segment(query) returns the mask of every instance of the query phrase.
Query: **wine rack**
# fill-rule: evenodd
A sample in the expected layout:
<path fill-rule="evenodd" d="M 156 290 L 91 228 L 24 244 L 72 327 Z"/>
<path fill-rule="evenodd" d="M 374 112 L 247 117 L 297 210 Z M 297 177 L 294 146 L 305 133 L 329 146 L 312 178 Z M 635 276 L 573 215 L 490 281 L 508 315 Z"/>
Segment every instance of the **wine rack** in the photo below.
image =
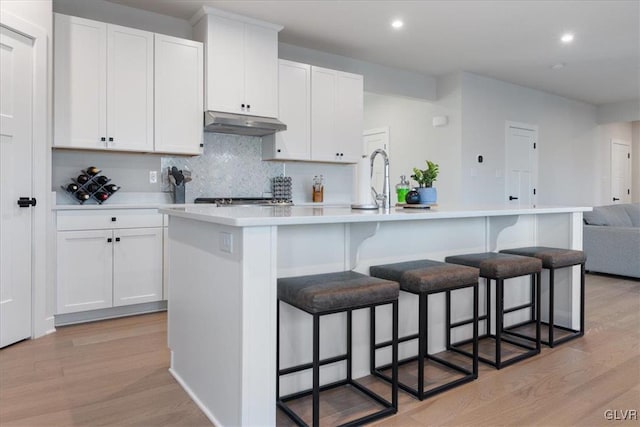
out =
<path fill-rule="evenodd" d="M 76 203 L 83 204 L 90 200 L 97 202 L 97 204 L 102 204 L 112 196 L 120 187 L 111 183 L 111 180 L 106 176 L 101 174 L 101 170 L 94 167 L 90 167 L 85 170 L 76 178 L 71 178 L 71 182 L 66 185 L 61 186 L 65 193 L 71 197 Z"/>

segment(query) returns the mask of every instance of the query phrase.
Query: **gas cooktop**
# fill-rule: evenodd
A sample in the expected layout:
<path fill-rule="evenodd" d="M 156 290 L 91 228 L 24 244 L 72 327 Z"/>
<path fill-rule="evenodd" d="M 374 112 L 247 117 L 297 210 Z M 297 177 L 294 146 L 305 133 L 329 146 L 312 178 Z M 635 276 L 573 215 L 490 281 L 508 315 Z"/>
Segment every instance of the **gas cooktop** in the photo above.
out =
<path fill-rule="evenodd" d="M 245 206 L 249 205 L 272 206 L 292 206 L 293 202 L 290 200 L 284 200 L 269 198 L 265 198 L 221 197 L 209 198 L 201 197 L 195 199 L 193 203 L 202 204 L 214 204 L 220 207 L 223 206 Z"/>

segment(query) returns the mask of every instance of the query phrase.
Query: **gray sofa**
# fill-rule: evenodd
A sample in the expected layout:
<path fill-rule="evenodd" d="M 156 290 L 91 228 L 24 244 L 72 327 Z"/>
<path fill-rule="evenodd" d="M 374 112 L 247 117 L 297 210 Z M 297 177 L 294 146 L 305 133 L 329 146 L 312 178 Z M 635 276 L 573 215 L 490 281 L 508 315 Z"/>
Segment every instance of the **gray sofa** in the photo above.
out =
<path fill-rule="evenodd" d="M 640 278 L 640 203 L 593 207 L 593 212 L 584 212 L 583 241 L 584 250 L 587 256 L 586 271 L 598 272 Z"/>

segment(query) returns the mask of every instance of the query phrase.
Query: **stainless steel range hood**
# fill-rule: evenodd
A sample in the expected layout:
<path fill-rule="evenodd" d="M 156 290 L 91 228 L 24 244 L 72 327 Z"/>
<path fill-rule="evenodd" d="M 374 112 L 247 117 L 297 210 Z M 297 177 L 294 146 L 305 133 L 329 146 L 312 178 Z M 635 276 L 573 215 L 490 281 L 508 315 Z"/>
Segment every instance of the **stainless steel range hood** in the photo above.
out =
<path fill-rule="evenodd" d="M 275 132 L 286 130 L 288 126 L 276 119 L 263 117 L 233 114 L 214 111 L 206 111 L 204 114 L 204 130 L 210 132 L 223 133 L 250 136 L 262 136 L 274 134 Z"/>

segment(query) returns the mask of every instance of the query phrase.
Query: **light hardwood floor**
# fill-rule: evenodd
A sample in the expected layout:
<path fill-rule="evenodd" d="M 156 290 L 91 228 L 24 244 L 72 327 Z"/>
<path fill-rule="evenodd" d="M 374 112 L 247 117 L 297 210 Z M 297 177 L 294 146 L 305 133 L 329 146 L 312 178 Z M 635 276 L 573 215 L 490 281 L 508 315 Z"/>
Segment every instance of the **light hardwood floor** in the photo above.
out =
<path fill-rule="evenodd" d="M 543 347 L 542 354 L 499 371 L 481 364 L 478 380 L 421 402 L 400 392 L 400 413 L 377 423 L 381 426 L 471 425 L 476 426 L 513 425 L 567 426 L 606 425 L 616 424 L 637 425 L 639 421 L 606 421 L 605 410 L 617 410 L 617 417 L 621 418 L 621 410 L 636 409 L 640 414 L 640 282 L 598 275 L 587 275 L 586 336 L 551 349 Z M 35 340 L 21 342 L 0 351 L 0 426 L 208 426 L 212 425 L 168 373 L 169 353 L 166 344 L 166 314 L 159 313 L 61 328 L 54 334 Z M 362 410 L 357 398 L 338 391 L 340 405 L 324 404 L 322 425 L 333 425 Z M 291 425 L 286 417 L 278 413 L 278 425 Z M 385 386 L 368 377 L 365 381 L 382 390 Z"/>

